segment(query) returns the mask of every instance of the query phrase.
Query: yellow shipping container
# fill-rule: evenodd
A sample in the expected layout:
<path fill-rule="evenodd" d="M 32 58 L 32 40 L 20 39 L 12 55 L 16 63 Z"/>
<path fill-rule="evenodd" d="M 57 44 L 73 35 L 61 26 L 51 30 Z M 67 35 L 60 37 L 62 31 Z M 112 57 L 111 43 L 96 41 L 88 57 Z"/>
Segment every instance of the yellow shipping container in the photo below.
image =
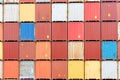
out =
<path fill-rule="evenodd" d="M 0 43 L 0 58 L 2 61 L 3 57 L 3 46 L 1 41 Z"/>

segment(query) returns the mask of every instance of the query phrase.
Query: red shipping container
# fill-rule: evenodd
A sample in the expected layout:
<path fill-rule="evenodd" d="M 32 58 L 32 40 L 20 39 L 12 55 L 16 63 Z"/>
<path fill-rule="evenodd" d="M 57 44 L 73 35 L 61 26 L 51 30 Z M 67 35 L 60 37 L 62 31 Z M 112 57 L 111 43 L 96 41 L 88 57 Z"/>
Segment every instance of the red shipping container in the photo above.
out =
<path fill-rule="evenodd" d="M 85 42 L 85 59 L 100 59 L 101 54 L 99 53 L 101 53 L 101 49 L 100 42 L 98 41 L 94 42 Z"/>
<path fill-rule="evenodd" d="M 4 40 L 19 40 L 19 23 L 4 23 Z"/>
<path fill-rule="evenodd" d="M 51 40 L 51 23 L 36 23 L 35 31 L 36 39 L 37 40 Z"/>
<path fill-rule="evenodd" d="M 67 59 L 67 42 L 52 42 L 52 59 Z"/>
<path fill-rule="evenodd" d="M 51 21 L 51 4 L 47 3 L 48 4 L 36 4 L 36 21 Z"/>
<path fill-rule="evenodd" d="M 85 19 L 86 21 L 95 20 L 100 20 L 100 3 L 85 3 Z M 88 15 L 88 13 L 89 13 L 89 14 Z"/>
<path fill-rule="evenodd" d="M 101 19 L 104 20 L 116 20 L 117 18 L 117 3 L 101 3 Z"/>
<path fill-rule="evenodd" d="M 67 61 L 52 61 L 52 79 L 67 79 Z"/>
<path fill-rule="evenodd" d="M 85 25 L 85 40 L 100 40 L 100 22 L 86 22 Z"/>
<path fill-rule="evenodd" d="M 20 58 L 19 57 L 19 43 L 17 42 L 5 42 L 3 43 L 4 47 L 3 45 L 4 56 L 4 60 L 12 59 L 10 60 L 12 60 Z"/>
<path fill-rule="evenodd" d="M 55 23 L 52 23 L 52 40 L 67 40 L 67 23 L 65 22 L 59 22 Z"/>
<path fill-rule="evenodd" d="M 52 2 L 67 2 L 69 0 L 52 0 Z"/>
<path fill-rule="evenodd" d="M 30 59 L 34 60 L 35 58 L 35 42 L 20 42 L 20 59 L 29 59 L 32 60 Z"/>
<path fill-rule="evenodd" d="M 68 40 L 84 40 L 84 24 L 81 22 L 69 22 L 68 25 Z"/>
<path fill-rule="evenodd" d="M 20 2 L 35 2 L 35 0 L 20 0 Z"/>
<path fill-rule="evenodd" d="M 101 28 L 102 32 L 102 40 L 117 40 L 118 39 L 118 35 L 117 22 L 102 22 L 101 26 L 102 30 Z"/>
<path fill-rule="evenodd" d="M 0 40 L 3 40 L 3 25 L 4 24 L 0 23 Z"/>
<path fill-rule="evenodd" d="M 4 78 L 18 78 L 19 72 L 19 65 L 18 61 L 4 61 L 4 69 L 3 67 L 4 73 Z"/>

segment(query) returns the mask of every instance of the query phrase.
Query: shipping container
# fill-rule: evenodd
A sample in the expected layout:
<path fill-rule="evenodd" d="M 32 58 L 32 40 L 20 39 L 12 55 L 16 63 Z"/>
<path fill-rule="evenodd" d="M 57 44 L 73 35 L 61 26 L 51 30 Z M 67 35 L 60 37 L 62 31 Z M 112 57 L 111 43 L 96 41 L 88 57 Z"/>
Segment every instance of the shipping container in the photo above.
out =
<path fill-rule="evenodd" d="M 84 3 L 69 3 L 68 6 L 68 21 L 84 21 Z"/>
<path fill-rule="evenodd" d="M 49 3 L 45 4 L 44 3 L 40 4 L 36 4 L 36 14 L 35 12 L 36 16 L 34 17 L 36 17 L 36 21 L 51 21 L 51 4 Z"/>
<path fill-rule="evenodd" d="M 120 22 L 118 22 L 118 40 L 120 40 Z"/>
<path fill-rule="evenodd" d="M 34 22 L 35 20 L 35 4 L 20 4 L 20 21 L 24 21 L 22 22 L 26 21 L 30 21 Z"/>
<path fill-rule="evenodd" d="M 19 79 L 22 80 L 35 80 L 32 78 L 21 78 L 23 79 Z"/>
<path fill-rule="evenodd" d="M 89 2 L 97 1 L 101 1 L 99 0 L 84 0 L 87 1 L 91 1 Z"/>
<path fill-rule="evenodd" d="M 102 79 L 117 79 L 117 61 L 102 61 L 102 74 L 101 72 Z"/>
<path fill-rule="evenodd" d="M 116 41 L 102 41 L 102 59 L 116 59 L 117 57 L 117 45 Z"/>
<path fill-rule="evenodd" d="M 94 60 L 99 59 L 100 59 L 101 53 L 101 45 L 100 41 L 92 41 L 90 42 L 85 42 L 85 56 L 84 54 L 86 60 L 87 59 L 93 59 L 91 60 L 96 59 Z"/>
<path fill-rule="evenodd" d="M 4 24 L 0 23 L 0 39 L 2 42 L 3 38 L 3 25 Z"/>
<path fill-rule="evenodd" d="M 85 79 L 96 79 L 94 80 L 99 79 L 100 79 L 100 61 L 85 61 Z"/>
<path fill-rule="evenodd" d="M 20 79 L 23 78 L 35 78 L 34 69 L 35 69 L 34 66 L 34 61 L 20 61 Z"/>
<path fill-rule="evenodd" d="M 3 43 L 4 47 L 3 45 L 4 56 L 4 60 L 16 60 L 17 59 L 18 61 L 19 57 L 19 43 L 17 42 L 5 42 Z"/>
<path fill-rule="evenodd" d="M 101 19 L 104 20 L 117 20 L 117 3 L 112 2 L 114 3 L 101 3 Z"/>
<path fill-rule="evenodd" d="M 84 42 L 78 41 L 73 42 L 72 40 L 72 42 L 68 42 L 68 59 L 84 59 Z"/>
<path fill-rule="evenodd" d="M 84 2 L 84 0 L 67 0 L 70 2 Z"/>
<path fill-rule="evenodd" d="M 52 42 L 52 59 L 67 59 L 67 42 Z"/>
<path fill-rule="evenodd" d="M 35 2 L 35 0 L 20 0 L 20 2 L 24 3 L 29 2 Z"/>
<path fill-rule="evenodd" d="M 65 79 L 66 80 L 67 78 L 67 74 L 68 76 L 67 71 L 67 61 L 52 61 L 52 79 Z"/>
<path fill-rule="evenodd" d="M 18 61 L 4 61 L 4 69 L 3 67 L 4 73 L 4 78 L 18 78 L 19 74 L 19 65 Z"/>
<path fill-rule="evenodd" d="M 68 79 L 84 79 L 84 61 L 68 61 Z"/>
<path fill-rule="evenodd" d="M 4 21 L 2 20 L 3 18 L 3 6 L 4 5 L 0 4 L 0 22 Z"/>
<path fill-rule="evenodd" d="M 85 40 L 100 40 L 100 22 L 86 22 L 85 25 Z"/>
<path fill-rule="evenodd" d="M 120 1 L 118 0 L 100 0 L 104 2 L 104 1 L 107 2 L 114 2 L 112 1 L 116 2 L 114 1 Z"/>
<path fill-rule="evenodd" d="M 118 64 L 118 79 L 120 79 L 120 62 L 119 60 L 117 66 Z"/>
<path fill-rule="evenodd" d="M 35 27 L 34 23 L 20 23 L 20 40 L 34 40 L 35 39 L 34 30 L 34 25 Z"/>
<path fill-rule="evenodd" d="M 17 79 L 3 79 L 6 80 L 19 80 Z"/>
<path fill-rule="evenodd" d="M 52 4 L 52 21 L 67 21 L 67 4 L 65 3 L 56 3 Z"/>
<path fill-rule="evenodd" d="M 44 22 L 46 23 L 36 23 L 35 28 L 35 32 L 36 40 L 51 40 L 51 23 L 48 23 Z"/>
<path fill-rule="evenodd" d="M 84 40 L 84 23 L 82 22 L 69 22 L 68 25 L 68 40 Z"/>
<path fill-rule="evenodd" d="M 4 40 L 19 40 L 19 23 L 4 23 Z"/>
<path fill-rule="evenodd" d="M 118 38 L 118 26 L 117 22 L 102 22 L 101 25 L 102 37 L 101 36 L 102 40 L 117 40 Z"/>
<path fill-rule="evenodd" d="M 51 0 L 36 0 L 36 2 L 51 2 Z"/>
<path fill-rule="evenodd" d="M 117 54 L 118 57 L 117 57 L 120 61 L 120 41 L 118 41 L 117 46 L 118 51 Z"/>
<path fill-rule="evenodd" d="M 20 53 L 20 59 L 24 59 L 22 60 L 27 59 L 34 60 L 35 58 L 35 42 L 20 42 L 20 47 L 19 45 Z"/>
<path fill-rule="evenodd" d="M 36 79 L 41 79 L 39 78 L 44 79 L 51 79 L 51 61 L 36 61 Z"/>
<path fill-rule="evenodd" d="M 4 3 L 19 3 L 19 0 L 4 0 Z"/>
<path fill-rule="evenodd" d="M 4 59 L 3 58 L 3 42 L 0 42 L 0 60 Z"/>
<path fill-rule="evenodd" d="M 100 22 L 100 3 L 85 3 L 85 19 L 86 21 L 97 20 L 98 21 L 99 20 Z M 88 13 L 89 13 L 89 14 L 88 15 Z"/>
<path fill-rule="evenodd" d="M 5 4 L 4 7 L 4 20 L 5 22 L 12 21 L 17 21 L 18 23 L 19 19 L 19 5 L 17 4 Z"/>
<path fill-rule="evenodd" d="M 117 3 L 117 20 L 119 20 L 120 22 L 120 3 Z"/>
<path fill-rule="evenodd" d="M 52 24 L 52 40 L 67 40 L 67 22 L 55 22 L 53 23 Z"/>
<path fill-rule="evenodd" d="M 36 45 L 36 59 L 51 59 L 51 42 L 37 42 Z"/>
<path fill-rule="evenodd" d="M 3 63 L 4 62 L 0 61 L 0 79 L 2 80 L 3 76 Z"/>
<path fill-rule="evenodd" d="M 52 2 L 67 2 L 67 0 L 52 0 Z"/>

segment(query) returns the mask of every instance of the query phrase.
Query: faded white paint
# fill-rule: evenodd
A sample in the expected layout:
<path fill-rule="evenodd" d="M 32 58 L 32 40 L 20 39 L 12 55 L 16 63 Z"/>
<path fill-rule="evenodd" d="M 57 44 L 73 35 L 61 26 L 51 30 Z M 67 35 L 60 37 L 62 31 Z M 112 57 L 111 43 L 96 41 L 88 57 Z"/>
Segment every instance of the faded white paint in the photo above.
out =
<path fill-rule="evenodd" d="M 0 61 L 0 78 L 2 78 L 3 74 L 3 63 L 4 62 Z"/>
<path fill-rule="evenodd" d="M 51 0 L 36 0 L 36 2 L 51 2 Z"/>
<path fill-rule="evenodd" d="M 120 22 L 118 22 L 118 40 L 120 40 Z"/>
<path fill-rule="evenodd" d="M 0 3 L 0 22 L 2 22 L 3 16 L 3 7 Z"/>
<path fill-rule="evenodd" d="M 19 3 L 19 0 L 4 0 L 5 3 L 15 2 Z"/>

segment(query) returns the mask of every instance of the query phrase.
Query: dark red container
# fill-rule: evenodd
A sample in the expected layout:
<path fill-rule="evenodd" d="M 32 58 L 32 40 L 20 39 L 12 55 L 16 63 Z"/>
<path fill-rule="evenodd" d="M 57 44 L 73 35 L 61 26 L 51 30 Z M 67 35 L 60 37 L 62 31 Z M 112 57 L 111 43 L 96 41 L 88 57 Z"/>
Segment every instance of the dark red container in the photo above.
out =
<path fill-rule="evenodd" d="M 95 20 L 100 20 L 100 3 L 85 3 L 85 19 L 86 21 Z M 88 13 L 89 13 L 89 14 L 88 15 Z"/>
<path fill-rule="evenodd" d="M 52 0 L 52 2 L 67 2 L 69 0 Z"/>
<path fill-rule="evenodd" d="M 35 2 L 35 0 L 20 0 L 20 2 Z"/>
<path fill-rule="evenodd" d="M 20 58 L 19 57 L 19 43 L 17 42 L 5 42 L 3 43 L 4 47 L 3 45 L 4 56 L 4 60 L 8 60 L 8 59 L 12 60 Z"/>
<path fill-rule="evenodd" d="M 111 3 L 101 3 L 101 19 L 104 20 L 116 20 L 117 18 L 117 3 L 113 3 L 115 2 Z"/>
<path fill-rule="evenodd" d="M 29 59 L 32 60 L 30 59 L 34 60 L 35 58 L 35 42 L 20 42 L 19 49 L 20 47 L 20 59 Z"/>
<path fill-rule="evenodd" d="M 102 30 L 101 28 L 102 34 L 102 40 L 117 40 L 118 38 L 118 33 L 117 22 L 102 22 L 101 26 Z"/>
<path fill-rule="evenodd" d="M 52 59 L 67 59 L 67 42 L 52 42 Z"/>
<path fill-rule="evenodd" d="M 19 23 L 4 23 L 4 40 L 19 40 Z"/>
<path fill-rule="evenodd" d="M 54 22 L 56 23 L 52 23 L 52 40 L 67 40 L 67 23 L 65 22 Z"/>
<path fill-rule="evenodd" d="M 68 25 L 68 40 L 84 40 L 84 24 L 81 22 L 69 22 Z"/>
<path fill-rule="evenodd" d="M 51 23 L 36 23 L 35 31 L 36 39 L 37 40 L 51 40 Z"/>
<path fill-rule="evenodd" d="M 85 42 L 85 59 L 100 59 L 101 48 L 100 43 L 99 41 L 94 42 L 96 41 L 93 42 L 93 41 L 89 42 Z"/>
<path fill-rule="evenodd" d="M 52 78 L 55 79 L 67 79 L 67 61 L 52 61 Z"/>
<path fill-rule="evenodd" d="M 51 4 L 49 3 L 45 4 L 36 4 L 36 21 L 51 21 Z"/>
<path fill-rule="evenodd" d="M 85 25 L 85 40 L 100 40 L 100 22 L 86 22 Z"/>

